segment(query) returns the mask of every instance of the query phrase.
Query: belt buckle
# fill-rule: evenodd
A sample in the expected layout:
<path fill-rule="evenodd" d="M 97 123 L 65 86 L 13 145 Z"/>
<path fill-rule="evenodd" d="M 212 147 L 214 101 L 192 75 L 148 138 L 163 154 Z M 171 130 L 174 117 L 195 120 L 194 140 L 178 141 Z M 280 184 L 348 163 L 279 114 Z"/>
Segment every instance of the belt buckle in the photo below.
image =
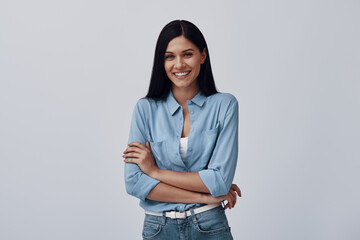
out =
<path fill-rule="evenodd" d="M 174 219 L 185 219 L 186 217 L 186 211 L 169 211 L 171 212 L 167 212 L 166 216 L 171 218 Z"/>

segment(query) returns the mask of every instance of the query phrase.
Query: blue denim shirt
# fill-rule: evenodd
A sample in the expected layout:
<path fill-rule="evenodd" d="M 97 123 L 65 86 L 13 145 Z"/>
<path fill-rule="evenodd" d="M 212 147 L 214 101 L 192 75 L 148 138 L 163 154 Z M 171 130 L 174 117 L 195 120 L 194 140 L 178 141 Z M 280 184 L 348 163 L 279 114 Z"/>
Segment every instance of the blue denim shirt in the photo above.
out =
<path fill-rule="evenodd" d="M 227 194 L 233 181 L 238 155 L 238 102 L 233 95 L 226 93 L 217 93 L 207 97 L 200 92 L 192 99 L 187 101 L 191 122 L 191 128 L 188 138 L 188 145 L 186 157 L 184 161 L 180 158 L 179 145 L 184 122 L 182 107 L 178 104 L 171 91 L 165 101 L 156 101 L 152 99 L 143 98 L 138 101 L 133 112 L 130 131 L 129 142 L 140 142 L 144 144 L 149 141 L 157 166 L 161 169 L 166 169 L 181 172 L 198 172 L 205 185 L 209 190 L 212 196 L 216 197 Z M 155 212 L 172 211 L 170 210 L 183 211 L 202 204 L 167 203 L 146 199 L 149 192 L 160 182 L 143 173 L 135 163 L 125 163 L 125 175 L 126 189 L 128 193 L 140 199 L 140 206 L 146 210 Z"/>

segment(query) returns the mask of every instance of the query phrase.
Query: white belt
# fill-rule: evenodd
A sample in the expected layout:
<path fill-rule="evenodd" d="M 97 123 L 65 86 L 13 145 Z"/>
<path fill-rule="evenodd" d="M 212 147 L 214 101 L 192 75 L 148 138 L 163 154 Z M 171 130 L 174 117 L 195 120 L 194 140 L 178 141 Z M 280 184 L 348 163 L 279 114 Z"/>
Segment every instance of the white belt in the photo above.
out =
<path fill-rule="evenodd" d="M 166 217 L 168 217 L 174 219 L 179 219 L 177 218 L 183 219 L 189 216 L 191 216 L 191 211 L 187 210 L 189 211 L 173 211 L 165 212 Z M 221 205 L 221 203 L 217 203 L 219 204 L 211 204 L 200 207 L 194 209 L 194 214 L 197 214 L 217 207 Z M 163 214 L 162 213 L 158 213 L 147 211 L 144 212 L 147 214 L 157 216 L 163 216 Z"/>

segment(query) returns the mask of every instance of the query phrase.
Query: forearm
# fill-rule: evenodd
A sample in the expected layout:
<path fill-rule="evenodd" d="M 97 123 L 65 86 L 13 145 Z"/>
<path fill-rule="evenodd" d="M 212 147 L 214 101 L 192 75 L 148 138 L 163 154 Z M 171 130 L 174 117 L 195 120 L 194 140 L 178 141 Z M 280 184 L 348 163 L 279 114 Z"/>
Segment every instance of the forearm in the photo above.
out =
<path fill-rule="evenodd" d="M 209 193 L 208 189 L 203 182 L 198 173 L 199 172 L 177 172 L 175 171 L 158 169 L 158 170 L 150 174 L 151 177 L 160 181 L 167 184 L 180 188 L 191 191 L 203 193 Z"/>
<path fill-rule="evenodd" d="M 160 182 L 152 189 L 146 198 L 152 200 L 163 202 L 182 203 L 208 203 L 212 199 L 211 195 L 203 193 L 196 192 L 190 191 L 172 186 L 168 184 Z"/>

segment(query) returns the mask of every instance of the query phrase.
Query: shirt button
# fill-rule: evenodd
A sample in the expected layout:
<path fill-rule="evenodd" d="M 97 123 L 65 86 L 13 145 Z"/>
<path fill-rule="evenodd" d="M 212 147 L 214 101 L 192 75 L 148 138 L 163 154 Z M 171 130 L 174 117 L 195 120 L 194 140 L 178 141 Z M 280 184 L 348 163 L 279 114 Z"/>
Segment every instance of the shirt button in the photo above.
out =
<path fill-rule="evenodd" d="M 192 150 L 191 146 L 189 149 L 190 153 Z"/>
<path fill-rule="evenodd" d="M 190 113 L 193 114 L 193 111 L 191 109 Z"/>

